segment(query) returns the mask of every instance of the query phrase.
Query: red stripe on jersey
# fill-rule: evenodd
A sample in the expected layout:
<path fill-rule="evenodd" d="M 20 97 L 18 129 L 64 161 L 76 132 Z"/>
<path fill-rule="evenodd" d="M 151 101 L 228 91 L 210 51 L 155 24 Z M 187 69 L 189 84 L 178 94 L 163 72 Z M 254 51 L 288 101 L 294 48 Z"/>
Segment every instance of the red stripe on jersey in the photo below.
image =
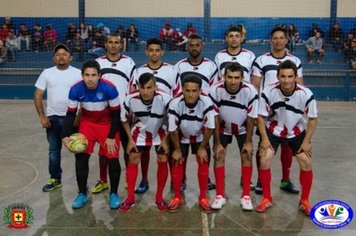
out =
<path fill-rule="evenodd" d="M 68 107 L 68 111 L 72 112 L 77 111 L 77 107 L 74 108 Z"/>
<path fill-rule="evenodd" d="M 214 107 L 214 111 L 218 113 L 219 111 L 219 110 L 215 105 Z"/>
<path fill-rule="evenodd" d="M 238 125 L 234 123 L 231 123 L 231 133 L 234 135 L 238 135 L 239 131 L 238 133 Z"/>
<path fill-rule="evenodd" d="M 190 144 L 195 144 L 196 142 L 196 135 L 190 135 L 189 140 L 190 140 Z"/>
<path fill-rule="evenodd" d="M 140 128 L 138 127 L 136 127 L 133 132 L 132 137 L 136 144 L 138 137 L 138 136 L 140 132 Z"/>
<path fill-rule="evenodd" d="M 225 125 L 226 124 L 224 120 L 223 119 L 220 123 L 219 133 L 222 134 L 224 133 Z"/>
<path fill-rule="evenodd" d="M 284 129 L 281 131 L 280 136 L 282 138 L 286 138 L 288 134 L 288 130 L 286 126 L 284 124 Z"/>
<path fill-rule="evenodd" d="M 306 114 L 308 114 L 309 110 L 309 106 L 305 111 Z"/>
<path fill-rule="evenodd" d="M 278 121 L 274 120 L 271 122 L 270 122 L 269 126 L 269 130 L 272 134 L 274 131 L 274 130 L 278 123 Z"/>
<path fill-rule="evenodd" d="M 247 110 L 247 114 L 249 114 L 252 110 L 252 105 L 250 105 Z"/>
<path fill-rule="evenodd" d="M 153 136 L 152 138 L 152 133 L 147 131 L 145 131 L 145 135 L 146 137 L 145 142 L 145 146 L 152 146 Z"/>
<path fill-rule="evenodd" d="M 178 84 L 177 86 L 173 91 L 173 97 L 178 97 L 180 94 L 180 87 Z"/>
<path fill-rule="evenodd" d="M 161 141 L 162 140 L 163 140 L 165 136 L 165 132 L 163 128 L 161 126 L 158 131 L 158 133 Z"/>
<path fill-rule="evenodd" d="M 300 135 L 301 131 L 296 125 L 293 129 L 294 135 L 296 136 Z"/>

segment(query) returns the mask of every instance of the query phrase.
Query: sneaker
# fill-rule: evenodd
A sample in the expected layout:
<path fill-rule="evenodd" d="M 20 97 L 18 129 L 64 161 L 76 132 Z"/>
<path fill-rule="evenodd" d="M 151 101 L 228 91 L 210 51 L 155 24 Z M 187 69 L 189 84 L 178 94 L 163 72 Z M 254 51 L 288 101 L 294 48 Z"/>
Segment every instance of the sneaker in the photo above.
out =
<path fill-rule="evenodd" d="M 100 193 L 103 191 L 108 189 L 108 183 L 106 183 L 108 182 L 98 181 L 96 185 L 91 189 L 91 193 L 95 194 Z"/>
<path fill-rule="evenodd" d="M 204 198 L 200 200 L 199 203 L 201 210 L 206 213 L 211 213 L 212 209 L 211 208 L 210 203 L 208 198 Z"/>
<path fill-rule="evenodd" d="M 263 198 L 260 203 L 255 209 L 257 212 L 262 213 L 264 212 L 271 207 L 272 207 L 272 203 L 269 199 L 265 198 Z"/>
<path fill-rule="evenodd" d="M 214 184 L 214 183 L 209 180 L 211 179 L 209 179 L 207 187 L 208 190 L 211 190 L 216 189 L 216 184 Z"/>
<path fill-rule="evenodd" d="M 226 203 L 226 199 L 221 195 L 217 195 L 212 205 L 211 206 L 212 209 L 217 210 L 222 209 L 222 208 Z"/>
<path fill-rule="evenodd" d="M 49 184 L 44 185 L 42 189 L 43 192 L 49 192 L 57 188 L 63 187 L 62 186 L 60 180 L 53 178 L 51 178 L 48 183 Z"/>
<path fill-rule="evenodd" d="M 169 209 L 167 203 L 164 201 L 161 202 L 157 201 L 156 200 L 155 204 L 159 211 L 162 212 L 167 212 Z"/>
<path fill-rule="evenodd" d="M 307 216 L 309 216 L 311 211 L 311 207 L 312 209 L 310 202 L 306 199 L 302 200 L 300 200 L 299 205 L 299 209 Z"/>
<path fill-rule="evenodd" d="M 254 192 L 259 195 L 262 195 L 263 191 L 262 193 L 262 187 L 260 182 L 258 181 L 255 186 L 254 188 Z"/>
<path fill-rule="evenodd" d="M 134 206 L 135 204 L 136 203 L 125 200 L 125 202 L 121 203 L 119 207 L 119 211 L 123 212 L 127 212 L 130 208 Z"/>
<path fill-rule="evenodd" d="M 72 204 L 72 208 L 75 209 L 79 209 L 83 207 L 84 207 L 88 200 L 88 196 L 82 193 L 79 193 L 75 199 L 74 200 Z"/>
<path fill-rule="evenodd" d="M 280 189 L 290 193 L 297 194 L 299 193 L 299 191 L 291 181 L 281 181 L 280 184 Z"/>
<path fill-rule="evenodd" d="M 139 185 L 139 186 L 135 191 L 136 194 L 142 194 L 146 192 L 147 192 L 148 188 L 149 190 L 149 185 L 147 181 L 141 181 Z"/>
<path fill-rule="evenodd" d="M 251 201 L 250 196 L 249 196 L 246 195 L 242 197 L 240 201 L 240 203 L 242 207 L 243 210 L 247 211 L 251 211 L 253 210 L 253 206 Z"/>
<path fill-rule="evenodd" d="M 112 193 L 111 192 L 109 199 L 109 207 L 112 209 L 118 209 L 118 208 L 120 205 L 120 200 L 118 194 Z"/>
<path fill-rule="evenodd" d="M 168 211 L 171 212 L 176 212 L 178 209 L 183 203 L 183 199 L 181 198 L 176 197 L 174 198 L 170 201 L 170 202 L 168 206 Z"/>

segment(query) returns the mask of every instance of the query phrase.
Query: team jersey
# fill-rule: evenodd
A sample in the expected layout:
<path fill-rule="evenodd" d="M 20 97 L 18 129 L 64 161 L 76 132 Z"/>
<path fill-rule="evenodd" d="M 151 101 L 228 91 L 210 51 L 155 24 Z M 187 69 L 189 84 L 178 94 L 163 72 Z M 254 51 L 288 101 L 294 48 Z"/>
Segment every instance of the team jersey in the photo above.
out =
<path fill-rule="evenodd" d="M 202 79 L 202 90 L 205 94 L 209 94 L 210 88 L 213 84 L 217 82 L 217 72 L 218 72 L 216 64 L 214 62 L 207 58 L 202 58 L 201 62 L 199 64 L 195 65 L 191 64 L 188 58 L 179 61 L 175 66 L 177 72 L 178 72 L 180 79 L 181 84 L 183 79 L 186 76 L 191 75 L 195 75 Z"/>
<path fill-rule="evenodd" d="M 112 61 L 107 58 L 107 56 L 103 56 L 96 59 L 100 66 L 101 70 L 101 76 L 106 79 L 113 83 L 116 87 L 119 93 L 121 104 L 125 99 L 128 94 L 129 94 L 130 88 L 133 78 L 136 67 L 134 61 L 129 57 L 125 55 L 121 55 L 121 57 L 116 61 Z"/>
<path fill-rule="evenodd" d="M 160 67 L 156 69 L 154 69 L 150 68 L 148 64 L 145 64 L 138 68 L 133 81 L 133 85 L 137 87 L 138 85 L 138 80 L 141 75 L 145 73 L 151 73 L 155 76 L 156 80 L 156 83 L 159 89 L 165 92 L 173 97 L 174 96 L 178 94 L 180 90 L 180 83 L 178 78 L 178 74 L 175 69 L 174 66 L 168 63 L 162 63 Z"/>
<path fill-rule="evenodd" d="M 258 112 L 258 94 L 254 86 L 246 82 L 242 82 L 238 91 L 234 94 L 229 93 L 226 89 L 224 82 L 222 82 L 212 87 L 209 95 L 214 103 L 214 109 L 215 115 L 218 115 L 220 119 L 220 134 L 231 135 L 241 135 L 246 133 L 246 119 L 249 117 L 253 118 L 257 118 Z"/>
<path fill-rule="evenodd" d="M 128 96 L 124 103 L 124 108 L 121 112 L 121 120 L 125 123 L 132 114 L 132 121 L 131 134 L 137 146 L 146 146 L 159 145 L 166 134 L 167 126 L 167 115 L 168 105 L 172 97 L 164 92 L 156 91 L 153 99 L 150 104 L 146 104 L 142 102 L 139 92 L 134 92 Z"/>
<path fill-rule="evenodd" d="M 74 85 L 70 90 L 69 94 L 68 111 L 76 111 L 80 103 L 81 109 L 81 114 L 80 119 L 89 121 L 98 124 L 111 125 L 111 116 L 110 111 L 120 109 L 120 103 L 119 96 L 118 92 L 116 88 L 111 82 L 101 78 L 98 80 L 98 84 L 96 89 L 88 89 L 83 80 Z"/>
<path fill-rule="evenodd" d="M 218 71 L 219 81 L 223 78 L 225 70 L 225 67 L 228 63 L 233 62 L 237 62 L 243 66 L 244 70 L 244 80 L 250 83 L 251 81 L 250 77 L 251 75 L 251 71 L 253 62 L 255 59 L 255 54 L 247 49 L 241 48 L 240 52 L 235 55 L 231 55 L 228 51 L 229 50 L 225 49 L 217 53 L 214 60 L 218 67 Z"/>
<path fill-rule="evenodd" d="M 277 58 L 273 56 L 271 52 L 269 52 L 265 54 L 258 57 L 253 64 L 252 74 L 255 76 L 262 77 L 261 84 L 261 91 L 267 86 L 275 83 L 278 82 L 277 73 L 277 68 L 280 63 L 287 60 L 290 60 L 296 64 L 297 68 L 297 73 L 298 77 L 302 77 L 302 65 L 300 59 L 291 54 L 290 55 L 287 51 L 284 56 L 285 57 L 279 58 Z"/>
<path fill-rule="evenodd" d="M 182 94 L 172 100 L 169 106 L 168 116 L 169 122 L 169 131 L 172 132 L 178 130 L 179 132 L 180 143 L 187 144 L 192 144 L 197 143 L 202 141 L 205 128 L 213 129 L 215 128 L 214 119 L 213 103 L 209 97 L 204 95 L 200 95 L 196 104 L 194 107 L 187 107 Z"/>
<path fill-rule="evenodd" d="M 286 97 L 281 90 L 279 82 L 266 87 L 262 93 L 259 102 L 259 115 L 266 117 L 266 127 L 273 135 L 283 138 L 292 138 L 301 134 L 306 128 L 305 120 L 303 117 L 304 114 L 310 118 L 317 118 L 317 110 L 316 101 L 312 92 L 307 88 L 297 83 L 293 93 Z"/>

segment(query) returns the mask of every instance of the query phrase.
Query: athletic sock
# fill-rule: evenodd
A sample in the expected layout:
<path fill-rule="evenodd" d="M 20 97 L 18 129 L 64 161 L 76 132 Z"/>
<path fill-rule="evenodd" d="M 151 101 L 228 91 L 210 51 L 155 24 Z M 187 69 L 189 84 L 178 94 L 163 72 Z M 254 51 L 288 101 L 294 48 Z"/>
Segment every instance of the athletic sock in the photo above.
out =
<path fill-rule="evenodd" d="M 293 155 L 292 150 L 289 146 L 288 144 L 281 144 L 281 154 L 282 172 L 282 181 L 283 181 L 287 182 L 290 181 L 290 172 L 292 163 Z"/>
<path fill-rule="evenodd" d="M 156 197 L 156 201 L 160 202 L 164 201 L 163 195 L 163 191 L 168 177 L 168 166 L 167 161 L 157 161 L 158 166 L 157 171 L 157 188 Z"/>
<path fill-rule="evenodd" d="M 225 166 L 220 166 L 222 167 L 215 167 L 214 170 L 216 185 L 216 195 L 220 195 L 225 196 L 224 192 L 225 182 Z"/>
<path fill-rule="evenodd" d="M 250 194 L 250 185 L 252 173 L 252 166 L 242 166 L 242 173 L 243 189 L 242 196 L 246 196 L 245 195 L 249 196 Z"/>
<path fill-rule="evenodd" d="M 306 171 L 300 170 L 300 174 L 299 178 L 301 186 L 301 199 L 309 199 L 309 197 L 313 180 L 313 172 L 312 170 Z"/>
<path fill-rule="evenodd" d="M 263 193 L 263 197 L 269 199 L 271 202 L 272 200 L 271 193 L 271 189 L 270 185 L 271 181 L 271 169 L 259 169 L 259 173 L 261 185 L 262 185 Z"/>

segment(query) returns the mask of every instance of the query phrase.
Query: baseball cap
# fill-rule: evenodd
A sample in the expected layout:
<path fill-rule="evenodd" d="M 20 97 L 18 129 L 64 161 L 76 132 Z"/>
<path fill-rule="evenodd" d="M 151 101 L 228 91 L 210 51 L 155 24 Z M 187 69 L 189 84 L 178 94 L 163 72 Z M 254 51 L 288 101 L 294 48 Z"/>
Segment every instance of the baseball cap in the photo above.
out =
<path fill-rule="evenodd" d="M 55 46 L 53 50 L 53 54 L 55 54 L 59 49 L 63 49 L 70 53 L 71 53 L 71 51 L 68 47 L 67 45 L 63 44 L 59 44 Z"/>

